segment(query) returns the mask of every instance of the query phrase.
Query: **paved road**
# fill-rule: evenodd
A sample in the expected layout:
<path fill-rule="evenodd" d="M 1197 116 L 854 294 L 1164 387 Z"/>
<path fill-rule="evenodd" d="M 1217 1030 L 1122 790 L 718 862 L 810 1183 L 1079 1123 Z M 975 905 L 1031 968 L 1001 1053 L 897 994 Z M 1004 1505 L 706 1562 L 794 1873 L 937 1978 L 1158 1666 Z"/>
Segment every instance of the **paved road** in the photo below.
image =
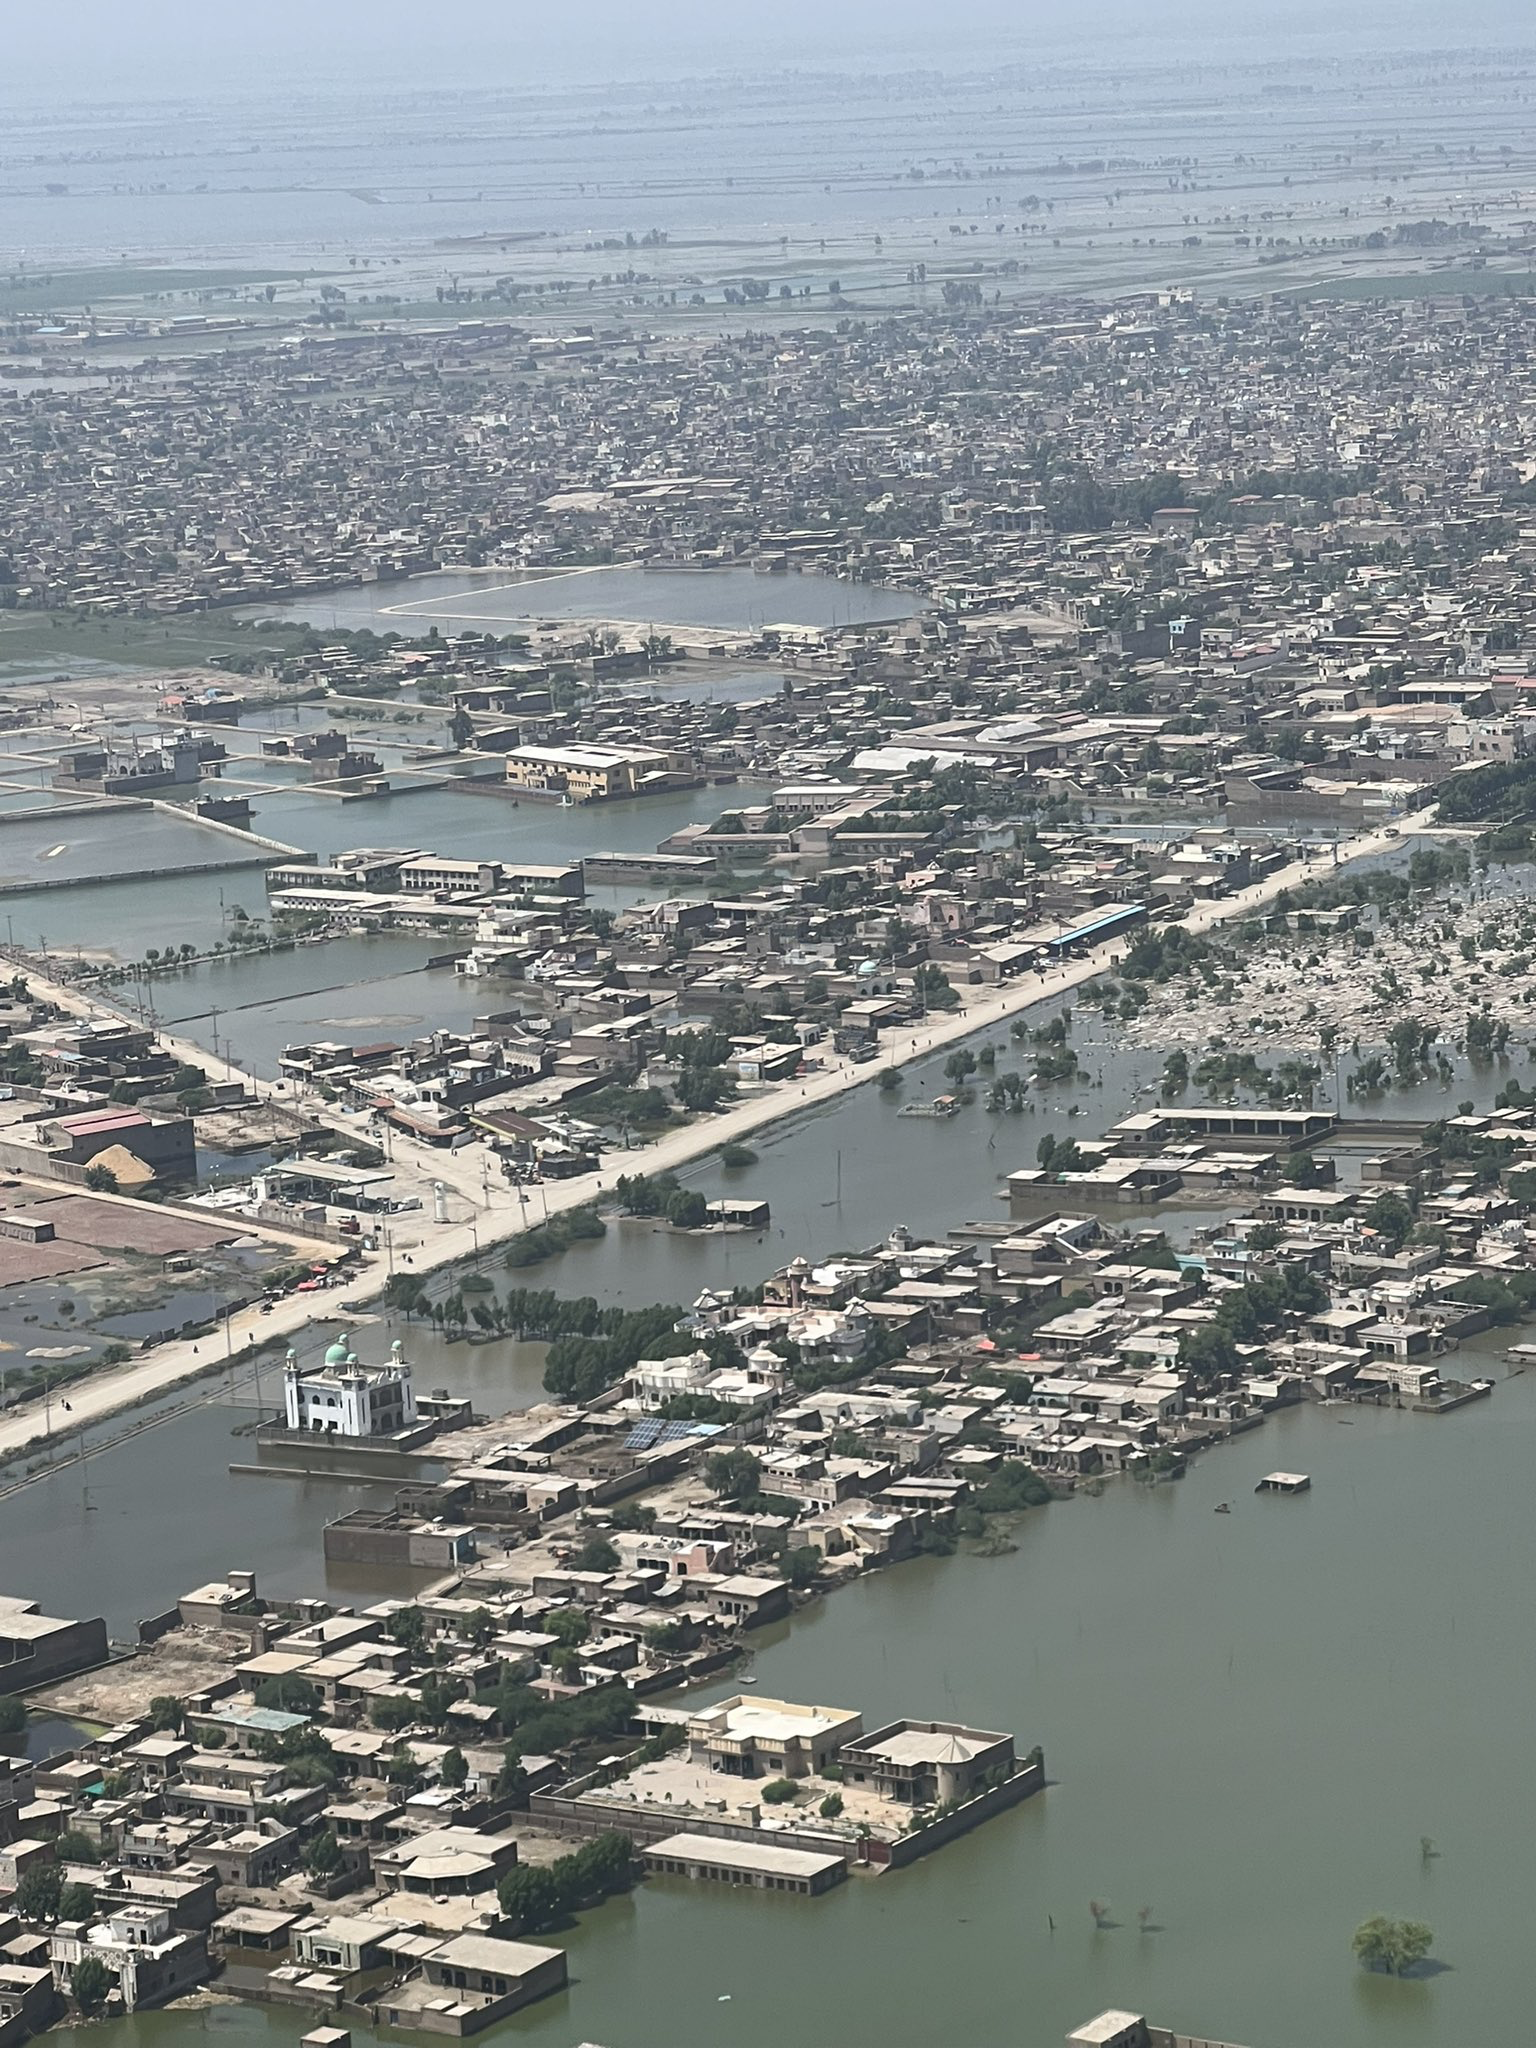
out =
<path fill-rule="evenodd" d="M 659 1173 L 682 1168 L 789 1116 L 810 1111 L 875 1078 L 884 1066 L 908 1064 L 1112 970 L 1113 959 L 1127 942 L 1120 937 L 1059 968 L 1020 977 L 881 1042 L 881 1058 L 860 1064 L 839 1060 L 825 1070 L 762 1092 L 717 1115 L 677 1129 L 635 1153 L 622 1155 L 620 1165 L 543 1188 L 539 1199 L 524 1206 L 507 1184 L 484 1191 L 466 1186 L 465 1157 L 417 1147 L 414 1168 L 454 1179 L 462 1203 L 484 1203 L 470 1221 L 421 1226 L 431 1233 L 413 1259 L 422 1272 L 472 1256 L 543 1219 L 546 1198 L 550 1216 L 570 1210 L 610 1190 L 621 1172 Z M 141 1361 L 97 1374 L 70 1389 L 69 1430 L 119 1412 L 224 1363 L 224 1339 L 217 1335 L 195 1347 L 184 1339 L 161 1346 Z M 353 1281 L 319 1295 L 290 1296 L 266 1314 L 250 1309 L 231 1318 L 232 1351 L 303 1334 L 317 1315 L 344 1316 L 376 1298 L 383 1283 L 383 1261 L 376 1257 Z M 1181 927 L 1198 934 L 1250 914 L 1333 864 L 1328 846 L 1236 894 L 1191 910 Z M 9 1411 L 0 1422 L 0 1461 L 43 1438 L 45 1419 L 41 1401 Z M 1391 850 L 1401 841 L 1395 825 L 1339 844 L 1338 865 Z M 83 1015 L 94 1006 L 73 991 L 57 990 L 34 975 L 38 990 Z M 244 1080 L 263 1098 L 274 1094 L 273 1085 L 228 1069 L 229 1078 Z M 199 1047 L 187 1046 L 184 1056 L 212 1072 L 217 1066 Z M 1421 814 L 1407 829 L 1422 830 L 1431 814 Z M 55 1437 L 61 1417 L 54 1406 Z"/>

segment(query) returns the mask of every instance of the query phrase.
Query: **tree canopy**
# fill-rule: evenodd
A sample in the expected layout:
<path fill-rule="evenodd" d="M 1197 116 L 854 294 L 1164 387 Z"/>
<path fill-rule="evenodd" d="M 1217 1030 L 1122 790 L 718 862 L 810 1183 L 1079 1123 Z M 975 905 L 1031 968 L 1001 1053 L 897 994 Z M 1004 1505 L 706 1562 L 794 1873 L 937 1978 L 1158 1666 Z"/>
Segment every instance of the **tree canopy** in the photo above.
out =
<path fill-rule="evenodd" d="M 1357 1928 L 1352 1939 L 1352 1950 L 1358 1960 L 1368 1968 L 1385 1971 L 1400 1976 L 1425 1958 L 1433 1944 L 1433 1931 L 1425 1924 L 1409 1920 L 1397 1920 L 1378 1915 L 1368 1919 Z"/>

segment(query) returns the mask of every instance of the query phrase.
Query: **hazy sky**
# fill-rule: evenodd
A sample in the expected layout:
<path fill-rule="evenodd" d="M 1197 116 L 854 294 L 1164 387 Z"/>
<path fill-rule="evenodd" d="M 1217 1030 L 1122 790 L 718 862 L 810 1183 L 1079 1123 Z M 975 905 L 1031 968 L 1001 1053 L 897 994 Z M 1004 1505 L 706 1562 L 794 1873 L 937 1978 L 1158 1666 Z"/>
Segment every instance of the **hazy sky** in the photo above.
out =
<path fill-rule="evenodd" d="M 1536 8 L 1527 0 L 1226 0 L 769 0 L 756 8 L 737 0 L 446 0 L 71 0 L 62 8 L 26 8 L 12 0 L 0 39 L 5 95 L 32 90 L 131 93 L 160 89 L 352 77 L 376 85 L 537 83 L 544 78 L 644 76 L 758 63 L 893 65 L 916 59 L 958 70 L 1075 44 L 1102 57 L 1107 44 L 1123 54 L 1171 40 L 1271 56 L 1282 39 L 1315 47 L 1317 39 L 1368 39 L 1386 52 L 1406 41 L 1463 45 L 1483 35 L 1529 42 L 1536 36 Z"/>

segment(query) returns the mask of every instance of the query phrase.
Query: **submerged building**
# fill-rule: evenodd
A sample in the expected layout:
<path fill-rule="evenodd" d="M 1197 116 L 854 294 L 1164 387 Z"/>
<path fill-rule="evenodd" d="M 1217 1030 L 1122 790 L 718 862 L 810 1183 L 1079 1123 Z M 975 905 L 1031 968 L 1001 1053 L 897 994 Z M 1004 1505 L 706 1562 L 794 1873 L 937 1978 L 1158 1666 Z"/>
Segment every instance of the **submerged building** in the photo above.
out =
<path fill-rule="evenodd" d="M 300 1368 L 292 1348 L 287 1354 L 284 1376 L 286 1426 L 291 1430 L 322 1433 L 360 1439 L 395 1435 L 417 1423 L 417 1409 L 411 1371 L 398 1338 L 393 1345 L 391 1364 L 376 1369 L 361 1365 L 344 1334 L 327 1349 L 321 1368 L 307 1372 Z"/>

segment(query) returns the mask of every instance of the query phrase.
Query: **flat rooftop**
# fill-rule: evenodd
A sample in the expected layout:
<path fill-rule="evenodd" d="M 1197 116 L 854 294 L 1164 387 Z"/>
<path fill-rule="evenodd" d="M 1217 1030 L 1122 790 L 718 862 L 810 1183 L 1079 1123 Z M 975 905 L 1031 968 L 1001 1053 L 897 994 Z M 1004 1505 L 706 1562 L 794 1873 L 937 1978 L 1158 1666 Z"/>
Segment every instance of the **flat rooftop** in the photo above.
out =
<path fill-rule="evenodd" d="M 741 1696 L 701 1709 L 690 1717 L 690 1725 L 709 1735 L 734 1741 L 754 1740 L 774 1744 L 826 1735 L 862 1718 L 856 1711 L 797 1704 L 763 1696 Z"/>
<path fill-rule="evenodd" d="M 679 1833 L 650 1845 L 649 1853 L 746 1873 L 812 1879 L 846 1863 L 845 1857 L 752 1842 L 744 1842 L 691 1833 Z"/>
<path fill-rule="evenodd" d="M 474 1969 L 508 1977 L 527 1976 L 564 1954 L 561 1950 L 512 1940 L 473 1934 L 461 1934 L 446 1941 L 435 1951 L 435 1960 L 458 1967 Z"/>

